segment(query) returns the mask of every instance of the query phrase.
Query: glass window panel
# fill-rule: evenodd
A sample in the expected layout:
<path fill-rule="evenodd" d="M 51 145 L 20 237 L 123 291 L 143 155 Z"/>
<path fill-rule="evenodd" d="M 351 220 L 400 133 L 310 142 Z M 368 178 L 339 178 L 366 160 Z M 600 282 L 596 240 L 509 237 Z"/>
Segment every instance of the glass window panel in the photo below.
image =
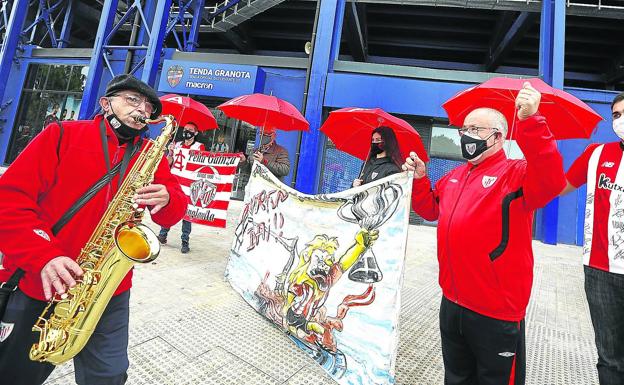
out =
<path fill-rule="evenodd" d="M 66 91 L 71 72 L 71 66 L 61 65 L 48 65 L 48 74 L 47 81 L 45 85 L 45 89 L 47 90 Z"/>
<path fill-rule="evenodd" d="M 47 66 L 43 65 L 35 64 L 31 64 L 29 69 L 27 78 L 23 88 L 28 89 L 43 89 L 47 75 L 48 71 Z"/>
<path fill-rule="evenodd" d="M 432 128 L 430 153 L 431 157 L 438 157 L 454 159 L 461 159 L 460 137 L 457 131 L 457 129 L 448 127 L 438 126 L 433 126 Z"/>
<path fill-rule="evenodd" d="M 88 66 L 72 66 L 71 76 L 68 88 L 68 91 L 83 92 L 85 87 L 86 79 L 88 72 Z"/>
<path fill-rule="evenodd" d="M 6 163 L 11 163 L 42 128 L 40 123 L 43 119 L 41 108 L 40 93 L 27 93 L 22 97 L 22 102 L 20 106 L 19 117 L 16 122 L 15 128 L 12 132 L 12 136 L 9 148 L 7 152 Z"/>

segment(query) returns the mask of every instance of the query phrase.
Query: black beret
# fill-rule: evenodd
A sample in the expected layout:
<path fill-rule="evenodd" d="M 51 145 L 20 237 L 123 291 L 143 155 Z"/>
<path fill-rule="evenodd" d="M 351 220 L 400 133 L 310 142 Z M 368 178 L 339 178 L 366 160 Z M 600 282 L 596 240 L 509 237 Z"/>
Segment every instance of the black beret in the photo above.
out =
<path fill-rule="evenodd" d="M 107 85 L 105 96 L 112 96 L 117 93 L 124 90 L 130 90 L 135 91 L 145 96 L 155 109 L 150 118 L 154 119 L 158 117 L 162 111 L 162 104 L 157 95 L 154 89 L 142 81 L 130 74 L 122 74 L 114 77 Z"/>

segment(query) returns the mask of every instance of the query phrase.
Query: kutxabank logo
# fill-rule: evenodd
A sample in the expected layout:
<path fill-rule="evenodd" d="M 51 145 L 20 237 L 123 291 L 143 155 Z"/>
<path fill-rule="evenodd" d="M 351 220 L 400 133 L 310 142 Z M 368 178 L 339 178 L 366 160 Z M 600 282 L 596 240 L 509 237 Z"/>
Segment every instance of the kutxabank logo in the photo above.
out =
<path fill-rule="evenodd" d="M 179 65 L 174 65 L 170 66 L 167 72 L 167 78 L 168 84 L 172 87 L 176 87 L 180 82 L 184 74 L 184 72 L 183 68 Z"/>

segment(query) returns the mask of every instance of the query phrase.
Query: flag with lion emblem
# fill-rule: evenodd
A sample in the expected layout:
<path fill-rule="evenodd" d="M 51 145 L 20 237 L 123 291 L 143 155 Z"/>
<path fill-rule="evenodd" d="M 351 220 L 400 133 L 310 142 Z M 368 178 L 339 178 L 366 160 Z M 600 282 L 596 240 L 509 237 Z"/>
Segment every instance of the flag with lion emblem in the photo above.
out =
<path fill-rule="evenodd" d="M 225 228 L 228 208 L 232 189 L 232 185 L 239 161 L 239 154 L 231 153 L 213 153 L 179 148 L 174 151 L 171 171 L 177 178 L 189 201 L 184 219 L 191 222 L 216 227 Z"/>
<path fill-rule="evenodd" d="M 407 239 L 412 177 L 407 173 L 399 173 L 362 186 L 334 194 L 309 195 L 298 192 L 283 184 L 257 161 L 253 166 L 239 222 L 236 228 L 226 275 L 233 288 L 255 309 L 287 334 L 294 344 L 313 358 L 341 385 L 386 385 L 395 383 L 394 367 L 398 343 L 398 324 L 401 288 Z"/>

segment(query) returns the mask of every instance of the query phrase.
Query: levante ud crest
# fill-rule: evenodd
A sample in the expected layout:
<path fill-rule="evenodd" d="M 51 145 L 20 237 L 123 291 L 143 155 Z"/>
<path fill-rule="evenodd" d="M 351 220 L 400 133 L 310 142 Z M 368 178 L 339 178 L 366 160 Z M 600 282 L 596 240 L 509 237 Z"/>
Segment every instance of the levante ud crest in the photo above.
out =
<path fill-rule="evenodd" d="M 179 65 L 173 65 L 168 69 L 167 74 L 167 80 L 170 86 L 173 87 L 177 86 L 180 82 L 183 76 L 184 72 L 183 68 Z"/>

